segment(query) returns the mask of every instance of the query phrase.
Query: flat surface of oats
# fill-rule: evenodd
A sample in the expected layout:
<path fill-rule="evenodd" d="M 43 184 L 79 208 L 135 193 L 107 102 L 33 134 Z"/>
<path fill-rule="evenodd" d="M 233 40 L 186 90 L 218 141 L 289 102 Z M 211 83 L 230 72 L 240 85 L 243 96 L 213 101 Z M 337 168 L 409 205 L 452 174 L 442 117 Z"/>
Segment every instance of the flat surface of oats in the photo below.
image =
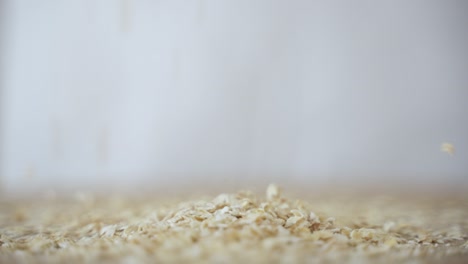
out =
<path fill-rule="evenodd" d="M 259 263 L 298 263 L 347 261 L 359 263 L 368 262 L 379 262 L 464 263 L 468 262 L 468 205 L 466 197 L 448 197 L 411 199 L 399 196 L 359 195 L 346 196 L 328 195 L 314 197 L 302 194 L 303 200 L 297 200 L 283 194 L 276 185 L 270 185 L 264 195 L 256 195 L 250 192 L 242 192 L 180 202 L 151 197 L 141 198 L 118 196 L 102 198 L 80 195 L 75 199 L 46 199 L 15 201 L 5 200 L 0 203 L 0 262 L 5 263 L 170 263 L 235 263 L 243 261 Z"/>

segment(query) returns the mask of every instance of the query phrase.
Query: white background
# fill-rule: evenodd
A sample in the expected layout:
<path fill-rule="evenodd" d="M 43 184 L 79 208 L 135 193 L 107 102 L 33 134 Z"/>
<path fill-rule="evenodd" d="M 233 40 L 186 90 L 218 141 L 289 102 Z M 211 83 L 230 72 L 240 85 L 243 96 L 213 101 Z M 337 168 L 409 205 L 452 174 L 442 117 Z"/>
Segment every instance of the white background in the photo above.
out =
<path fill-rule="evenodd" d="M 59 187 L 139 184 L 153 182 L 190 182 L 213 179 L 246 182 L 256 179 L 303 182 L 308 184 L 341 180 L 414 183 L 468 183 L 468 1 L 201 1 L 114 1 L 2 0 L 1 5 L 1 44 L 0 177 L 4 190 L 11 191 Z M 440 151 L 442 142 L 452 142 L 457 149 L 454 157 Z"/>

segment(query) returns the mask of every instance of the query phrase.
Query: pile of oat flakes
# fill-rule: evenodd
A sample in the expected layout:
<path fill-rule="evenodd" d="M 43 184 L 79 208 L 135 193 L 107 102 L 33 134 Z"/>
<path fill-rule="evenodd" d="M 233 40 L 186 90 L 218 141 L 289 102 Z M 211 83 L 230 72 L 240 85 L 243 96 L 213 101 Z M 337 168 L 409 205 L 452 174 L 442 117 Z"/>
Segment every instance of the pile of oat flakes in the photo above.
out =
<path fill-rule="evenodd" d="M 38 202 L 3 202 L 0 206 L 0 263 L 6 263 L 182 263 L 235 263 L 245 261 L 249 263 L 298 263 L 346 261 L 360 263 L 380 261 L 454 263 L 468 262 L 468 213 L 466 200 L 438 203 L 403 203 L 390 199 L 360 200 L 340 199 L 309 203 L 284 197 L 279 187 L 273 184 L 267 187 L 266 197 L 260 197 L 250 192 L 240 192 L 236 194 L 222 194 L 214 198 L 175 203 L 157 203 L 154 199 L 132 200 L 121 197 L 96 198 L 85 196 L 73 201 L 53 200 Z"/>

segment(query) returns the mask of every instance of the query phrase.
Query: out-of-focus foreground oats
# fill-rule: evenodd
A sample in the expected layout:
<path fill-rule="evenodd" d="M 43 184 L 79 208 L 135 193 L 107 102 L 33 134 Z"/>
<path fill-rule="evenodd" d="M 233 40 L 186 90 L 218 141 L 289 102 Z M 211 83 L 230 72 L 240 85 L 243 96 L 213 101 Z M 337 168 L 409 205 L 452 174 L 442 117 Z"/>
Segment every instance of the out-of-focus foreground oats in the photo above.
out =
<path fill-rule="evenodd" d="M 1 204 L 0 263 L 60 263 L 64 262 L 97 263 L 135 263 L 146 262 L 234 263 L 244 261 L 259 263 L 299 263 L 318 261 L 337 261 L 344 260 L 357 262 L 392 261 L 428 262 L 467 261 L 468 251 L 468 214 L 465 202 L 444 204 L 440 211 L 435 207 L 402 208 L 398 202 L 350 200 L 316 204 L 284 198 L 278 185 L 270 185 L 266 192 L 266 199 L 249 192 L 240 192 L 236 194 L 222 194 L 212 199 L 163 204 L 152 199 L 133 200 L 116 197 L 98 199 L 81 194 L 76 201 L 47 200 L 42 203 L 31 204 L 15 202 Z M 342 218 L 330 217 L 333 211 Z"/>

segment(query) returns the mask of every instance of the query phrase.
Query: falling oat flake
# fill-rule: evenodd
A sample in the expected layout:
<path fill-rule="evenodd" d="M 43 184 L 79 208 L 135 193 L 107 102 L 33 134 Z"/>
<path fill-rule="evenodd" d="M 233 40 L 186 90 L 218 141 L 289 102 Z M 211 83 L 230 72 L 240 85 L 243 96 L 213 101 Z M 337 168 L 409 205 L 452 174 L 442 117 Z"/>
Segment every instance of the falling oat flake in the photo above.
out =
<path fill-rule="evenodd" d="M 451 155 L 454 155 L 455 151 L 455 150 L 454 146 L 450 143 L 442 143 L 440 149 L 443 152 L 447 153 Z"/>

